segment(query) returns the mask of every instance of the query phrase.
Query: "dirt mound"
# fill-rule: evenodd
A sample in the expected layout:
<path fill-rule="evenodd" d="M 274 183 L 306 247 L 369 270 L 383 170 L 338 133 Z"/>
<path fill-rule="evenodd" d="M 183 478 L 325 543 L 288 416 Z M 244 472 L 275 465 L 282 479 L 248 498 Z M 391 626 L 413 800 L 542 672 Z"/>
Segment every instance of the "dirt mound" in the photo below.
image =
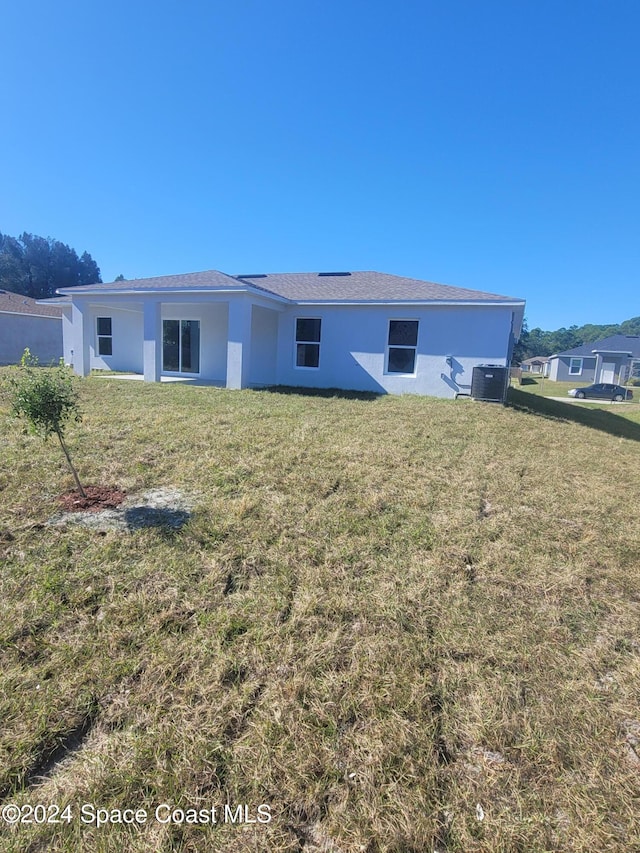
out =
<path fill-rule="evenodd" d="M 116 487 L 100 486 L 84 486 L 86 497 L 82 496 L 77 490 L 71 491 L 59 496 L 58 500 L 66 512 L 99 512 L 106 509 L 112 509 L 120 505 L 126 499 L 126 493 Z"/>

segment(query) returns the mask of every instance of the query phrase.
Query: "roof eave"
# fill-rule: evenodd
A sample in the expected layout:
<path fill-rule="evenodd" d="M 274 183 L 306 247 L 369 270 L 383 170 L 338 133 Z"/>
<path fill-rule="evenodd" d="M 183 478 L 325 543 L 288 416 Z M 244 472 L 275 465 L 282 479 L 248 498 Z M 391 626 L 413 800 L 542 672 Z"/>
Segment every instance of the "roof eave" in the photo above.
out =
<path fill-rule="evenodd" d="M 174 288 L 113 288 L 103 287 L 92 289 L 88 289 L 77 287 L 71 288 L 61 288 L 56 290 L 56 293 L 64 296 L 85 295 L 90 296 L 95 294 L 104 295 L 142 295 L 170 293 L 211 292 L 244 292 L 246 288 L 238 287 L 206 287 Z"/>
<path fill-rule="evenodd" d="M 62 314 L 58 315 L 52 314 L 43 314 L 31 312 L 6 310 L 0 309 L 0 313 L 15 316 L 33 317 L 57 320 L 59 320 L 62 318 Z"/>
<path fill-rule="evenodd" d="M 361 305 L 374 305 L 378 306 L 393 305 L 432 306 L 432 305 L 488 307 L 492 306 L 509 307 L 525 307 L 525 300 L 493 300 L 427 299 L 389 298 L 385 299 L 340 300 L 336 299 L 329 300 L 309 299 L 291 299 L 290 301 L 298 305 L 315 305 L 338 306 Z"/>
<path fill-rule="evenodd" d="M 288 303 L 292 301 L 265 289 L 250 285 L 228 287 L 223 286 L 217 287 L 208 286 L 183 288 L 125 288 L 110 288 L 82 289 L 78 287 L 58 289 L 56 292 L 63 296 L 95 296 L 100 298 L 104 296 L 114 297 L 125 296 L 151 296 L 195 294 L 240 293 L 251 293 L 257 296 L 263 296 L 281 302 Z"/>

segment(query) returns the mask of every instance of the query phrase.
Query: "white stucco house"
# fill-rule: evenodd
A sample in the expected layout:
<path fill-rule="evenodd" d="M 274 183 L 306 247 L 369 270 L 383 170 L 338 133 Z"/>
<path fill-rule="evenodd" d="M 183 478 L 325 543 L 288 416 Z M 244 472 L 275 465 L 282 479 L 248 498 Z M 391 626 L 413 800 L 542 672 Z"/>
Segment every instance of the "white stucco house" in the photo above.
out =
<path fill-rule="evenodd" d="M 165 377 L 190 377 L 232 388 L 281 385 L 451 397 L 470 387 L 473 367 L 479 364 L 508 365 L 523 319 L 525 300 L 374 272 L 297 273 L 232 276 L 218 270 L 69 288 L 58 291 L 62 298 L 65 359 L 80 376 L 99 369 L 141 373 L 146 381 L 156 382 Z"/>
<path fill-rule="evenodd" d="M 18 364 L 26 347 L 44 365 L 59 361 L 63 354 L 62 312 L 59 306 L 39 304 L 35 299 L 0 288 L 0 365 Z"/>

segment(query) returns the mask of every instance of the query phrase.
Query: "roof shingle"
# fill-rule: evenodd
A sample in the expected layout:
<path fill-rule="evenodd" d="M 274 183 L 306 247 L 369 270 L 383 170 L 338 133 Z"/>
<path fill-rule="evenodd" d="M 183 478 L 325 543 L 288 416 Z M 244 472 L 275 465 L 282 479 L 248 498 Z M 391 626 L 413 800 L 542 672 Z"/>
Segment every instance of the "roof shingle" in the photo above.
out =
<path fill-rule="evenodd" d="M 625 353 L 629 353 L 635 358 L 640 358 L 640 336 L 636 335 L 631 336 L 619 334 L 592 342 L 552 355 L 551 357 L 566 356 L 582 357 L 587 356 L 593 356 L 596 352 Z"/>
<path fill-rule="evenodd" d="M 242 289 L 249 286 L 294 302 L 405 302 L 420 301 L 443 302 L 525 302 L 522 299 L 372 271 L 361 271 L 345 273 L 285 273 L 232 276 L 215 270 L 201 272 L 99 284 L 86 287 L 61 289 L 60 293 L 71 294 L 75 292 L 134 292 L 160 290 L 213 290 Z"/>
<path fill-rule="evenodd" d="M 347 274 L 291 273 L 269 274 L 265 277 L 256 279 L 255 283 L 261 287 L 293 301 L 424 301 L 506 301 L 514 298 L 494 294 L 372 271 L 358 271 Z"/>
<path fill-rule="evenodd" d="M 59 293 L 70 294 L 81 292 L 120 292 L 185 289 L 206 289 L 235 287 L 242 290 L 243 284 L 233 277 L 216 270 L 198 272 L 176 275 L 171 275 L 139 279 L 117 281 L 70 288 L 62 288 L 58 290 Z"/>
<path fill-rule="evenodd" d="M 33 316 L 62 317 L 62 310 L 57 307 L 39 304 L 36 300 L 29 297 L 6 290 L 0 288 L 0 313 L 24 314 Z"/>

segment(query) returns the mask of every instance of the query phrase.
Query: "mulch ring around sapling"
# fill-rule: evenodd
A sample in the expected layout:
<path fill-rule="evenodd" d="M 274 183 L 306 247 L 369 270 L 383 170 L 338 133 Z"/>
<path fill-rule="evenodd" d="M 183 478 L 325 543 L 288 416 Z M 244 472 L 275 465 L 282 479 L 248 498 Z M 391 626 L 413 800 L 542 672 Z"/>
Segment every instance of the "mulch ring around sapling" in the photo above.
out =
<path fill-rule="evenodd" d="M 58 500 L 65 512 L 97 512 L 107 509 L 112 509 L 120 505 L 126 499 L 126 493 L 116 487 L 102 486 L 84 486 L 86 497 L 82 496 L 79 491 L 75 490 L 67 492 L 59 496 Z"/>

